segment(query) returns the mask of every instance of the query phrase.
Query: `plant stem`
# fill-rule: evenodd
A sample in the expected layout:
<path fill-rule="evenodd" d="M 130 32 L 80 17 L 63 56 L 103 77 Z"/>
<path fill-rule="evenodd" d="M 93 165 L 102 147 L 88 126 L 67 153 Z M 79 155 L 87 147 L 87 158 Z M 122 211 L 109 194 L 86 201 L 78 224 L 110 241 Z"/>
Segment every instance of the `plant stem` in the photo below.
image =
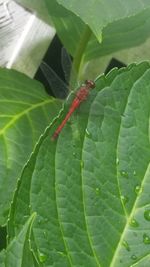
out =
<path fill-rule="evenodd" d="M 91 36 L 91 32 L 92 33 L 89 27 L 87 25 L 86 27 L 77 47 L 77 48 L 74 58 L 71 71 L 70 79 L 70 83 L 71 87 L 74 87 L 76 83 L 77 79 L 78 80 L 80 69 L 81 64 L 83 55 L 86 48 L 88 42 Z"/>

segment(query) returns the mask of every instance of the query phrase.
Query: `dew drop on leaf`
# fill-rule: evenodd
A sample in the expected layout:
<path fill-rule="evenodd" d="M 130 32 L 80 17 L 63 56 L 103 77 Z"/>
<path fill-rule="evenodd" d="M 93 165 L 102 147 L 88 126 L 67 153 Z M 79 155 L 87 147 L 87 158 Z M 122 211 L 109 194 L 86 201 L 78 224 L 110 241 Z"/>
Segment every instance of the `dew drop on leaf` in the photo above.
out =
<path fill-rule="evenodd" d="M 116 164 L 119 165 L 119 158 L 116 158 Z"/>
<path fill-rule="evenodd" d="M 43 234 L 46 239 L 47 236 L 46 231 L 44 231 Z"/>
<path fill-rule="evenodd" d="M 145 210 L 144 214 L 144 218 L 148 221 L 150 221 L 150 210 Z"/>
<path fill-rule="evenodd" d="M 134 169 L 133 174 L 135 177 L 136 175 L 136 171 Z"/>
<path fill-rule="evenodd" d="M 121 116 L 122 120 L 123 119 L 126 117 L 125 113 L 122 113 Z"/>
<path fill-rule="evenodd" d="M 82 160 L 81 159 L 80 164 L 81 168 L 84 168 L 84 161 Z"/>
<path fill-rule="evenodd" d="M 95 191 L 96 191 L 96 195 L 100 195 L 101 190 L 99 190 L 101 189 L 97 187 Z"/>
<path fill-rule="evenodd" d="M 133 234 L 136 238 L 137 236 L 137 232 L 133 232 Z"/>
<path fill-rule="evenodd" d="M 122 245 L 127 249 L 125 250 L 130 251 L 130 247 L 128 243 L 126 243 L 128 242 L 124 240 L 122 243 Z"/>
<path fill-rule="evenodd" d="M 129 201 L 128 197 L 127 197 L 123 195 L 122 194 L 121 199 L 124 205 L 127 205 L 125 204 Z"/>
<path fill-rule="evenodd" d="M 39 250 L 38 252 L 39 260 L 42 264 L 43 263 L 46 261 L 47 257 L 43 252 L 42 254 Z"/>
<path fill-rule="evenodd" d="M 135 188 L 135 193 L 138 195 L 142 193 L 142 187 L 139 185 L 138 184 Z"/>
<path fill-rule="evenodd" d="M 134 227 L 138 227 L 139 225 L 139 224 L 133 217 L 130 221 L 130 226 Z"/>
<path fill-rule="evenodd" d="M 23 217 L 26 219 L 30 218 L 29 217 L 29 215 L 24 215 Z"/>
<path fill-rule="evenodd" d="M 88 129 L 86 128 L 85 134 L 86 132 L 86 137 L 91 138 L 92 136 Z"/>
<path fill-rule="evenodd" d="M 132 255 L 131 258 L 132 260 L 136 260 L 137 258 L 137 256 L 136 255 Z"/>
<path fill-rule="evenodd" d="M 122 176 L 126 178 L 128 178 L 128 172 L 124 171 L 126 170 L 121 170 L 120 172 L 121 176 Z"/>
<path fill-rule="evenodd" d="M 150 238 L 147 234 L 143 234 L 143 240 L 144 244 L 150 244 Z"/>
<path fill-rule="evenodd" d="M 56 252 L 63 257 L 67 255 L 63 252 L 61 251 L 60 251 Z"/>
<path fill-rule="evenodd" d="M 38 224 L 41 224 L 42 220 L 41 222 L 41 219 L 38 219 Z"/>

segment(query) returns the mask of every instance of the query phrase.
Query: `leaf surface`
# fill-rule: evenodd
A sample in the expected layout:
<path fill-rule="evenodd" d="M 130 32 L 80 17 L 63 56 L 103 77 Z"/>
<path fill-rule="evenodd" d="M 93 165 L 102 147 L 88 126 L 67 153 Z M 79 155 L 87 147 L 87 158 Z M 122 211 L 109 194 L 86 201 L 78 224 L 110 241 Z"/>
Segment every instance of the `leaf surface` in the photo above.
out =
<path fill-rule="evenodd" d="M 150 179 L 149 170 L 150 149 L 149 142 L 150 85 L 150 67 L 148 62 L 143 63 L 118 70 L 114 70 L 106 76 L 99 77 L 96 82 L 96 87 L 87 100 L 80 108 L 80 116 L 77 111 L 64 128 L 56 142 L 49 141 L 55 129 L 49 128 L 42 137 L 24 170 L 15 195 L 11 209 L 10 220 L 8 227 L 9 241 L 16 236 L 24 224 L 27 218 L 34 210 L 38 214 L 33 229 L 32 247 L 36 255 L 44 266 L 65 266 L 110 267 L 148 266 L 150 239 L 150 214 L 149 183 Z M 67 111 L 70 100 L 69 99 L 62 114 L 63 117 Z M 84 108 L 88 111 L 86 116 L 81 114 Z M 62 118 L 60 117 L 54 128 L 59 124 Z"/>
<path fill-rule="evenodd" d="M 139 13 L 145 9 L 150 7 L 150 5 L 149 1 L 145 0 L 141 2 L 141 1 L 128 0 L 124 2 L 118 1 L 120 0 L 115 0 L 111 1 L 111 6 L 109 0 L 102 1 L 100 0 L 92 1 L 90 0 L 86 1 L 86 5 L 84 0 L 82 0 L 77 4 L 75 0 L 70 0 L 69 2 L 66 0 L 57 0 L 59 4 L 63 5 L 65 8 L 70 10 L 78 16 L 83 20 L 86 25 L 87 23 L 96 36 L 99 41 L 101 38 L 101 33 L 103 28 L 108 25 L 108 24 L 123 18 L 130 17 L 138 13 Z"/>
<path fill-rule="evenodd" d="M 28 266 L 33 267 L 35 266 L 33 262 L 31 252 L 29 249 L 29 243 L 30 233 L 34 219 L 35 219 L 35 214 L 32 214 L 28 220 L 24 225 L 18 236 L 15 237 L 9 245 L 6 252 L 5 265 L 5 267 L 24 267 Z"/>
<path fill-rule="evenodd" d="M 138 1 L 119 3 L 124 5 L 122 11 L 125 10 L 123 14 L 119 12 L 117 7 L 114 12 L 114 6 L 119 4 L 115 1 L 115 5 L 109 5 L 109 9 L 107 7 L 107 3 L 106 0 L 102 8 L 95 10 L 97 8 L 87 8 L 88 4 L 93 2 L 89 1 L 85 4 L 82 0 L 80 5 L 76 5 L 76 9 L 73 5 L 70 6 L 73 1 L 69 2 L 65 2 L 61 1 L 61 6 L 55 0 L 47 1 L 45 0 L 47 4 L 48 10 L 56 28 L 57 33 L 59 36 L 62 42 L 69 52 L 74 56 L 80 42 L 86 29 L 88 24 L 93 34 L 92 34 L 86 49 L 84 57 L 85 61 L 95 58 L 104 56 L 115 52 L 142 44 L 145 40 L 149 38 L 150 18 L 150 9 L 149 2 L 145 2 L 145 8 L 142 7 L 141 3 L 137 2 Z M 94 30 L 97 26 L 97 31 L 101 32 L 102 41 L 100 44 L 98 37 L 94 34 Z M 102 5 L 103 2 L 95 1 L 98 5 Z M 112 9 L 109 13 L 108 11 L 111 7 Z M 126 15 L 130 11 L 130 16 Z M 105 21 L 102 19 L 105 15 Z M 94 20 L 90 19 L 94 16 Z M 86 17 L 85 21 L 83 17 Z M 97 17 L 97 12 L 99 13 Z M 81 14 L 84 13 L 84 16 Z M 85 40 L 82 40 L 83 43 Z M 117 13 L 117 15 L 113 14 Z"/>
<path fill-rule="evenodd" d="M 0 152 L 0 197 L 0 224 L 4 224 L 8 213 L 8 210 L 16 184 L 18 178 L 24 165 L 33 149 L 40 135 L 42 134 L 46 127 L 57 113 L 61 105 L 60 103 L 47 95 L 43 87 L 37 82 L 30 79 L 26 76 L 17 72 L 4 69 L 0 69 Z"/>

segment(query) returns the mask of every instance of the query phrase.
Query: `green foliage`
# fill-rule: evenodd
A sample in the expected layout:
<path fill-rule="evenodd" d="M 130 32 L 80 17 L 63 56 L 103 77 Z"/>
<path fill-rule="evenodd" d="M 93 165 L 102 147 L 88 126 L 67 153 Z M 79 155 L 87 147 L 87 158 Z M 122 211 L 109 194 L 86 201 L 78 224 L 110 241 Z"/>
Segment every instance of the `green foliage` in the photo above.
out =
<path fill-rule="evenodd" d="M 0 221 L 1 225 L 5 224 L 8 213 L 11 200 L 16 186 L 16 182 L 21 173 L 23 167 L 34 147 L 39 137 L 49 123 L 60 108 L 61 105 L 47 95 L 43 87 L 37 82 L 33 81 L 24 75 L 12 70 L 1 69 L 0 72 L 0 152 L 0 193 Z"/>
<path fill-rule="evenodd" d="M 54 24 L 61 39 L 65 46 L 70 52 L 74 56 L 87 25 L 92 29 L 92 35 L 88 43 L 84 52 L 84 59 L 87 60 L 95 58 L 99 56 L 104 56 L 113 52 L 138 45 L 142 43 L 150 36 L 149 32 L 150 22 L 150 5 L 149 1 L 144 1 L 140 2 L 134 1 L 127 1 L 123 3 L 119 1 L 115 0 L 109 4 L 109 1 L 105 1 L 103 5 L 101 1 L 97 0 L 95 6 L 91 0 L 84 2 L 84 0 L 80 1 L 80 4 L 76 4 L 76 0 L 72 1 L 59 0 L 60 5 L 54 0 L 49 1 L 45 0 L 49 9 L 49 11 L 53 19 Z"/>
<path fill-rule="evenodd" d="M 49 97 L 41 84 L 16 71 L 0 69 L 0 223 L 7 226 L 7 246 L 0 253 L 0 267 L 68 267 L 73 266 L 96 267 L 149 267 L 150 233 L 150 207 L 149 194 L 150 172 L 149 161 L 150 157 L 149 136 L 150 90 L 150 65 L 147 60 L 138 64 L 134 63 L 125 68 L 112 70 L 108 75 L 101 75 L 95 79 L 96 88 L 92 90 L 88 98 L 73 115 L 62 131 L 57 140 L 52 141 L 51 137 L 67 113 L 74 96 L 73 92 L 69 97 L 61 110 L 61 102 Z M 110 6 L 110 1 L 86 1 L 45 0 L 50 16 L 63 43 L 74 57 L 74 64 L 79 76 L 83 70 L 85 61 L 140 44 L 149 37 L 149 19 L 150 5 L 149 1 L 124 1 L 113 0 Z"/>
<path fill-rule="evenodd" d="M 33 257 L 29 249 L 29 242 L 31 229 L 35 216 L 34 212 L 26 222 L 22 228 L 20 232 L 12 241 L 8 246 L 5 258 L 5 266 L 20 267 L 20 266 L 22 267 L 31 266 L 29 267 L 35 266 L 34 264 Z"/>

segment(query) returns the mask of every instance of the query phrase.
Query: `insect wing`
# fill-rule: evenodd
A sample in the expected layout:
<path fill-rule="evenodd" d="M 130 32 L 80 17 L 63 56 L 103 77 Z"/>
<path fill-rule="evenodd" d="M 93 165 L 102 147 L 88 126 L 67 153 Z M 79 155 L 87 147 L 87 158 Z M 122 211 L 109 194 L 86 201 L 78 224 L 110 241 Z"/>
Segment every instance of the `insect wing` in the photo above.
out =
<path fill-rule="evenodd" d="M 63 47 L 61 51 L 61 62 L 63 70 L 67 84 L 69 84 L 69 89 L 73 91 L 74 91 L 75 88 L 79 87 L 79 84 L 77 82 L 77 75 L 75 70 L 73 69 L 71 57 L 70 56 L 64 47 Z"/>
<path fill-rule="evenodd" d="M 72 65 L 72 63 L 71 58 L 64 47 L 63 47 L 61 51 L 61 63 L 65 77 L 65 79 L 67 83 L 68 85 L 70 80 L 70 76 Z"/>
<path fill-rule="evenodd" d="M 42 62 L 40 66 L 41 69 L 50 86 L 52 91 L 54 95 L 55 96 L 59 98 L 64 99 L 67 97 L 68 93 L 68 89 L 67 85 L 63 82 L 55 72 L 56 71 L 52 71 L 54 70 L 44 62 Z"/>

